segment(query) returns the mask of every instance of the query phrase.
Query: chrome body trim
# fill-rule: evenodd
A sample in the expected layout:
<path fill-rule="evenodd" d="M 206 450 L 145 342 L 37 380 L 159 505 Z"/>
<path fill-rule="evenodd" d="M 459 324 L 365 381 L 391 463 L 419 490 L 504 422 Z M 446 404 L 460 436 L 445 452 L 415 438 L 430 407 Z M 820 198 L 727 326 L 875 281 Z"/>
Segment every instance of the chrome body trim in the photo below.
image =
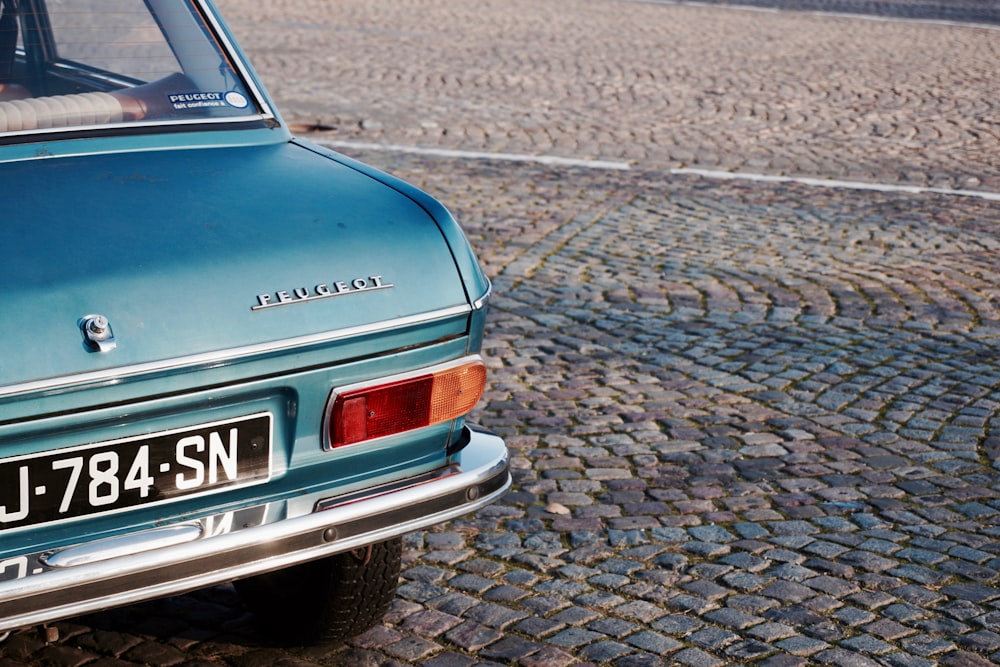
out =
<path fill-rule="evenodd" d="M 484 294 L 473 302 L 473 310 L 480 310 L 486 306 L 492 295 L 493 289 L 492 281 L 487 280 L 487 288 Z"/>
<path fill-rule="evenodd" d="M 238 510 L 234 513 L 259 512 L 260 522 L 233 522 L 232 531 L 218 530 L 218 517 L 203 518 L 196 538 L 189 522 L 177 526 L 179 532 L 165 534 L 158 529 L 87 545 L 73 546 L 39 558 L 39 554 L 25 555 L 22 560 L 62 566 L 26 570 L 23 577 L 0 582 L 0 631 L 37 624 L 158 597 L 173 595 L 277 569 L 392 538 L 468 514 L 500 498 L 511 485 L 506 446 L 501 438 L 468 424 L 469 445 L 454 457 L 454 463 L 427 474 L 337 497 L 319 498 L 312 513 L 282 520 L 283 507 L 262 506 Z M 10 557 L 0 566 L 18 559 Z"/>
<path fill-rule="evenodd" d="M 164 127 L 178 127 L 202 125 L 206 126 L 230 124 L 244 124 L 264 122 L 275 120 L 274 116 L 266 114 L 255 114 L 247 116 L 216 118 L 207 118 L 195 120 L 175 120 L 135 121 L 86 125 L 75 125 L 71 127 L 57 127 L 26 130 L 13 130 L 2 133 L 6 137 L 27 137 L 72 132 L 98 131 L 140 128 L 153 129 Z M 39 155 L 40 158 L 50 157 L 47 155 Z M 14 160 L 20 161 L 21 157 Z M 112 151 L 116 153 L 121 151 Z"/>
<path fill-rule="evenodd" d="M 53 568 L 63 568 L 80 566 L 194 541 L 202 536 L 204 527 L 199 523 L 169 526 L 135 534 L 125 535 L 63 549 L 41 556 L 40 561 Z"/>
<path fill-rule="evenodd" d="M 358 336 L 427 323 L 456 316 L 468 314 L 473 311 L 468 304 L 373 323 L 291 338 L 151 362 L 70 375 L 47 378 L 0 387 L 0 399 L 18 394 L 61 389 L 76 385 L 84 385 L 114 381 L 145 374 L 202 366 L 217 366 L 239 358 L 262 355 L 300 347 L 327 343 Z"/>

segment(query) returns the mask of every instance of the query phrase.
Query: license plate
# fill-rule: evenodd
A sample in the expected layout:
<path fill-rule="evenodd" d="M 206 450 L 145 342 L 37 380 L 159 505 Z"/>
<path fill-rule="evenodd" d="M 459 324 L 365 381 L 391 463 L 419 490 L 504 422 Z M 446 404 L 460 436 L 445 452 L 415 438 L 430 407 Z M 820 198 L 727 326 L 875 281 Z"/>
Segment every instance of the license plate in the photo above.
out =
<path fill-rule="evenodd" d="M 10 529 L 104 513 L 267 481 L 271 473 L 272 414 L 262 413 L 236 419 L 15 458 L 0 460 L 0 530 Z"/>

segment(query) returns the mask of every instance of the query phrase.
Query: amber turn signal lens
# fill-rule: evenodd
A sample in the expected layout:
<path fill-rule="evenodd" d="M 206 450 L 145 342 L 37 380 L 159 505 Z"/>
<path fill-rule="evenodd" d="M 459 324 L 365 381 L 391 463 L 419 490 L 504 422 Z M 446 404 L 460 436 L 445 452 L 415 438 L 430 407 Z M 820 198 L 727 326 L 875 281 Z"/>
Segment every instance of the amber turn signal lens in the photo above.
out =
<path fill-rule="evenodd" d="M 485 388 L 486 372 L 482 361 L 476 357 L 465 359 L 457 363 L 431 369 L 424 373 L 391 378 L 366 386 L 354 386 L 335 391 L 328 417 L 329 447 L 337 447 L 394 434 L 455 419 L 469 413 L 478 402 Z"/>

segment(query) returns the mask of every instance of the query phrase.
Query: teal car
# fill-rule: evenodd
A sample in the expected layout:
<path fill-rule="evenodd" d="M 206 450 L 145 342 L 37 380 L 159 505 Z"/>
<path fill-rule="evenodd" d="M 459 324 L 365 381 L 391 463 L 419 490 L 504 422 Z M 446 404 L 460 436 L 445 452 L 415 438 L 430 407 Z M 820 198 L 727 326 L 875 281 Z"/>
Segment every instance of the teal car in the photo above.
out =
<path fill-rule="evenodd" d="M 291 135 L 210 0 L 0 0 L 0 176 L 5 212 L 0 231 L 0 287 L 8 329 L 18 340 L 0 358 L 0 632 L 231 581 L 268 627 L 300 640 L 348 638 L 379 622 L 396 590 L 403 534 L 468 514 L 500 497 L 510 485 L 505 442 L 465 420 L 485 391 L 486 371 L 480 352 L 490 286 L 453 216 L 432 197 L 386 174 Z"/>

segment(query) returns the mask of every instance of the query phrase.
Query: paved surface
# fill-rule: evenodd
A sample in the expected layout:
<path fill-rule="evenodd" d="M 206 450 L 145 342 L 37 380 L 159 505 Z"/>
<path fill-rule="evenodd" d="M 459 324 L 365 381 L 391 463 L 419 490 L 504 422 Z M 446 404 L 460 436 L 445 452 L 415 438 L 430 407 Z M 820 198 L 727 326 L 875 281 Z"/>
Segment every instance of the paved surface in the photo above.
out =
<path fill-rule="evenodd" d="M 280 0 L 264 2 L 225 0 L 222 7 L 289 120 L 305 126 L 336 127 L 336 138 L 381 143 L 631 161 L 641 167 L 690 167 L 867 180 L 1000 191 L 1000 96 L 996 95 L 1000 37 L 996 30 L 794 13 L 758 12 L 699 6 L 608 0 L 480 0 L 476 2 Z"/>
<path fill-rule="evenodd" d="M 544 1 L 220 2 L 290 119 L 338 128 L 313 138 L 629 160 L 631 172 L 353 150 L 353 154 L 392 170 L 438 194 L 460 216 L 496 285 L 487 344 L 492 382 L 477 419 L 508 438 L 517 485 L 503 501 L 467 519 L 408 536 L 404 577 L 386 623 L 344 646 L 285 647 L 264 637 L 228 586 L 58 623 L 52 642 L 37 628 L 16 633 L 2 648 L 0 665 L 422 665 L 426 667 L 610 665 L 720 665 L 971 666 L 1000 663 L 1000 445 L 1000 215 L 996 203 L 973 197 L 875 192 L 680 176 L 667 170 L 683 165 L 1000 191 L 996 99 L 999 32 L 982 29 L 646 3 Z"/>

